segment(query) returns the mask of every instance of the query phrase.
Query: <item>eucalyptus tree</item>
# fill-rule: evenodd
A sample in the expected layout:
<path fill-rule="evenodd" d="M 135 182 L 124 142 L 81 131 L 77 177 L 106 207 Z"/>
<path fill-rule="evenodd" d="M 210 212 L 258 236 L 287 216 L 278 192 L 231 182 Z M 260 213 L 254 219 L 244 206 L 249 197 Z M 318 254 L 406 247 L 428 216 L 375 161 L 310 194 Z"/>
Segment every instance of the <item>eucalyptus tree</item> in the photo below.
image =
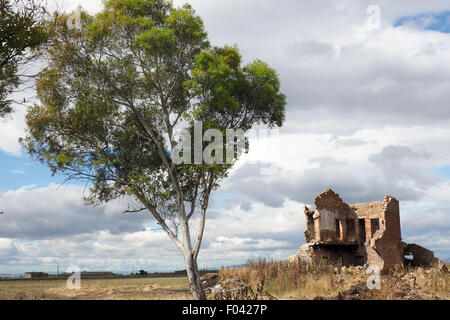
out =
<path fill-rule="evenodd" d="M 47 29 L 48 25 L 45 20 L 46 15 L 46 11 L 42 4 L 39 0 L 0 0 L 0 118 L 12 112 L 11 101 L 10 96 L 17 88 L 21 82 L 21 78 L 18 70 L 31 60 L 35 56 L 30 51 L 45 42 L 48 36 Z"/>
<path fill-rule="evenodd" d="M 202 20 L 189 5 L 176 8 L 170 2 L 163 0 L 110 0 L 105 2 L 103 11 L 93 16 L 81 11 L 80 28 L 68 28 L 67 16 L 59 16 L 48 52 L 49 61 L 37 83 L 37 90 L 40 103 L 29 109 L 27 116 L 28 135 L 21 141 L 29 153 L 49 166 L 53 172 L 65 174 L 70 179 L 87 180 L 90 184 L 90 192 L 85 202 L 92 205 L 120 198 L 132 199 L 135 205 L 127 212 L 148 211 L 183 255 L 192 293 L 195 299 L 205 299 L 197 266 L 197 260 L 202 242 L 210 196 L 233 167 L 233 161 L 197 162 L 188 147 L 196 143 L 191 140 L 180 149 L 181 141 L 176 134 L 180 128 L 187 132 L 195 132 L 194 123 L 202 123 L 201 133 L 213 128 L 223 133 L 233 129 L 249 130 L 258 124 L 273 127 L 283 125 L 286 100 L 281 92 L 277 72 L 258 59 L 244 66 L 237 47 L 211 47 Z M 222 148 L 232 148 L 236 156 L 240 154 L 241 142 L 233 138 L 223 142 Z M 221 148 L 213 148 L 212 155 L 218 155 Z M 206 146 L 202 139 L 200 147 Z"/>

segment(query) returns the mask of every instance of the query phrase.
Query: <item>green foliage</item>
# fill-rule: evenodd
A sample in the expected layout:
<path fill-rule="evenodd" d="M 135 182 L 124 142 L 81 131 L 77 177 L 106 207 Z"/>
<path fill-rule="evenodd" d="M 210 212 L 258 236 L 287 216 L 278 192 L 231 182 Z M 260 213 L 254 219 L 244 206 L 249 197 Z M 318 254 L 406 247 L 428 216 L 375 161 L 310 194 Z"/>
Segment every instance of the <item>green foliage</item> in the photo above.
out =
<path fill-rule="evenodd" d="M 198 56 L 192 72 L 193 79 L 186 83 L 193 93 L 200 97 L 200 106 L 196 113 L 196 117 L 205 121 L 212 121 L 218 128 L 238 128 L 249 130 L 256 124 L 264 124 L 270 126 L 281 126 L 284 120 L 284 114 L 286 102 L 285 96 L 279 92 L 280 86 L 277 73 L 262 61 L 257 60 L 241 68 L 241 56 L 236 48 L 226 47 L 224 48 L 216 48 L 203 52 Z"/>
<path fill-rule="evenodd" d="M 276 72 L 258 60 L 242 68 L 242 59 L 237 49 L 230 47 L 210 49 L 203 22 L 189 5 L 174 9 L 168 1 L 132 0 L 112 0 L 106 2 L 104 10 L 95 16 L 81 12 L 83 30 L 69 30 L 66 25 L 67 16 L 58 16 L 56 32 L 48 51 L 50 62 L 37 83 L 38 95 L 41 103 L 30 109 L 27 118 L 29 134 L 22 142 L 30 154 L 47 163 L 54 173 L 61 172 L 73 179 L 87 179 L 91 184 L 91 201 L 108 201 L 124 195 L 141 195 L 151 207 L 178 211 L 177 190 L 182 192 L 184 201 L 194 201 L 199 193 L 209 194 L 227 174 L 231 165 L 171 165 L 167 136 L 173 137 L 174 127 L 183 122 L 192 129 L 193 120 L 203 120 L 204 130 L 215 127 L 225 133 L 225 129 L 242 128 L 247 130 L 257 123 L 280 126 L 284 119 L 285 96 L 279 93 L 280 86 Z M 177 181 L 170 179 L 171 172 Z"/>
<path fill-rule="evenodd" d="M 17 88 L 20 83 L 18 72 L 20 65 L 27 61 L 26 53 L 30 50 L 35 48 L 46 41 L 48 36 L 42 18 L 45 12 L 43 8 L 33 0 L 0 0 L 0 98 L 0 117 L 4 116 L 12 111 L 11 102 L 8 98 L 11 93 Z"/>
<path fill-rule="evenodd" d="M 140 270 L 139 271 L 139 275 L 143 276 L 148 274 L 148 272 L 142 269 Z"/>
<path fill-rule="evenodd" d="M 90 187 L 89 205 L 124 197 L 132 202 L 131 213 L 147 209 L 188 259 L 195 261 L 187 262 L 189 270 L 197 269 L 195 262 L 199 251 L 204 228 L 201 226 L 195 245 L 189 243 L 189 220 L 196 212 L 204 220 L 208 206 L 210 194 L 228 174 L 232 164 L 175 164 L 169 150 L 174 150 L 178 142 L 175 135 L 177 128 L 186 128 L 192 132 L 194 121 L 203 121 L 203 131 L 213 127 L 223 133 L 228 129 L 250 129 L 259 122 L 270 126 L 281 126 L 284 120 L 285 96 L 279 92 L 280 86 L 276 72 L 259 60 L 241 67 L 241 57 L 236 47 L 211 48 L 201 19 L 188 4 L 178 9 L 166 0 L 108 0 L 103 11 L 94 16 L 81 12 L 81 30 L 67 28 L 67 15 L 56 16 L 56 29 L 48 46 L 48 63 L 37 82 L 37 92 L 40 103 L 29 109 L 27 116 L 28 134 L 21 142 L 30 154 L 48 165 L 54 173 L 63 173 L 70 179 L 86 180 Z M 202 298 L 199 281 L 190 278 L 195 298 Z M 179 237 L 180 227 L 183 237 Z"/>

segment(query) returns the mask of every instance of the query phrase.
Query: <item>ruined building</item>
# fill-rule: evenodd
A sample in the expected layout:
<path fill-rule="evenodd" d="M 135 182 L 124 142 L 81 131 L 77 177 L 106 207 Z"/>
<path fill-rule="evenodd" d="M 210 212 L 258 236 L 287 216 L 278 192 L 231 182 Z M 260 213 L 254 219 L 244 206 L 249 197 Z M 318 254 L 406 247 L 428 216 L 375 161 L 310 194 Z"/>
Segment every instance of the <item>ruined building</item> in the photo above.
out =
<path fill-rule="evenodd" d="M 322 258 L 334 263 L 339 261 L 344 265 L 375 265 L 385 272 L 396 265 L 407 263 L 424 265 L 433 263 L 437 261 L 431 251 L 414 244 L 409 245 L 402 242 L 399 207 L 399 202 L 391 196 L 386 196 L 383 202 L 347 205 L 333 190 L 327 190 L 314 198 L 315 209 L 311 210 L 305 206 L 306 229 L 305 236 L 307 244 L 302 246 L 297 253 L 289 258 L 290 260 L 297 259 L 310 262 L 315 258 Z M 413 258 L 406 259 L 405 255 Z"/>

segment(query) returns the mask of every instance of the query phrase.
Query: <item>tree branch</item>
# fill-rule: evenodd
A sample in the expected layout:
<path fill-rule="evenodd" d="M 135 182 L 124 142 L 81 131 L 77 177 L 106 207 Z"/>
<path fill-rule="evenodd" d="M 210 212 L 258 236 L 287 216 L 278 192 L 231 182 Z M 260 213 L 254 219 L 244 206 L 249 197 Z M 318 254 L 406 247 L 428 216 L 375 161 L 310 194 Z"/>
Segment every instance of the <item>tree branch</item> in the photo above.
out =
<path fill-rule="evenodd" d="M 209 199 L 211 191 L 212 191 L 214 179 L 214 175 L 212 171 L 210 174 L 208 184 L 204 183 L 205 190 L 204 199 L 202 206 L 202 208 L 200 220 L 200 227 L 195 244 L 193 250 L 193 255 L 195 262 L 197 258 L 200 250 L 200 249 L 204 233 L 206 214 L 209 203 Z"/>
<path fill-rule="evenodd" d="M 155 208 L 149 203 L 148 202 L 144 196 L 139 193 L 135 191 L 134 193 L 135 195 L 144 206 L 150 211 L 157 222 L 163 229 L 168 235 L 169 237 L 176 246 L 183 252 L 183 248 L 182 244 L 177 237 L 173 232 L 167 225 L 164 220 L 159 214 Z"/>
<path fill-rule="evenodd" d="M 144 208 L 133 210 L 126 210 L 123 212 L 124 214 L 131 213 L 137 213 L 148 210 L 146 207 Z"/>

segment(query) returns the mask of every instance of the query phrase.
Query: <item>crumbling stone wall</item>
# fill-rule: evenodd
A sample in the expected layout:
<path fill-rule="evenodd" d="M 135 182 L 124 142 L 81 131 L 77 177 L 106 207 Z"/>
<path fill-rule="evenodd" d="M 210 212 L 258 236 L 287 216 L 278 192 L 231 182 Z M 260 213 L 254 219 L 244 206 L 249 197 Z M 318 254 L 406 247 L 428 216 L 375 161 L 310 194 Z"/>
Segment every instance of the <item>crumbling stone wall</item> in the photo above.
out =
<path fill-rule="evenodd" d="M 330 243 L 343 241 L 347 240 L 346 234 L 347 224 L 347 220 L 350 216 L 354 216 L 353 212 L 347 204 L 332 190 L 328 190 L 313 199 L 316 208 L 312 210 L 305 206 L 305 215 L 307 223 L 305 234 L 307 241 L 318 241 Z"/>
<path fill-rule="evenodd" d="M 412 260 L 406 259 L 405 263 L 415 266 L 423 266 L 427 267 L 433 265 L 431 264 L 439 263 L 439 259 L 435 258 L 434 253 L 431 251 L 416 244 L 404 244 L 404 256 L 412 256 Z"/>
<path fill-rule="evenodd" d="M 401 231 L 400 222 L 399 201 L 390 196 L 386 196 L 383 202 L 377 202 L 366 204 L 351 205 L 359 220 L 364 219 L 365 248 L 367 258 L 365 263 L 378 266 L 382 270 L 387 270 L 395 266 L 403 263 L 403 248 L 401 244 Z"/>
<path fill-rule="evenodd" d="M 396 265 L 403 264 L 405 251 L 415 256 L 413 263 L 422 265 L 436 261 L 432 252 L 416 245 L 406 245 L 401 238 L 400 213 L 398 200 L 388 195 L 382 202 L 349 205 L 344 202 L 337 193 L 329 189 L 312 199 L 316 208 L 312 209 L 305 207 L 305 217 L 306 223 L 305 236 L 307 244 L 301 247 L 290 259 L 300 259 L 304 261 L 310 261 L 316 258 L 321 258 L 332 261 L 339 261 L 346 265 L 359 265 L 366 264 L 378 266 L 383 271 L 387 271 Z"/>

